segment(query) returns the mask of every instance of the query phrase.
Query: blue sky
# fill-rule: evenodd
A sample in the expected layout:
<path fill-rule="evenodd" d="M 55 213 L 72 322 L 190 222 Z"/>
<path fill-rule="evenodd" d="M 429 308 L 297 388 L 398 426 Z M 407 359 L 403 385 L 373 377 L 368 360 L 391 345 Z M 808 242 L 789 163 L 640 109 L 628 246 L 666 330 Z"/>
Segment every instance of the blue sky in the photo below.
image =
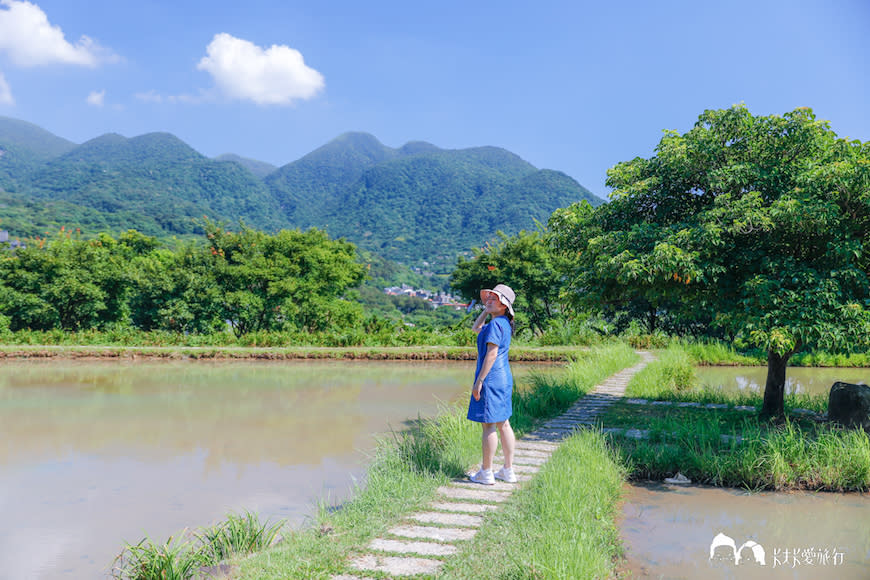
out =
<path fill-rule="evenodd" d="M 78 143 L 111 131 L 130 137 L 153 131 L 170 131 L 209 157 L 229 151 L 282 166 L 347 131 L 367 131 L 394 148 L 412 140 L 424 140 L 449 149 L 493 144 L 511 150 L 538 167 L 562 170 L 602 197 L 607 195 L 606 170 L 619 161 L 651 155 L 663 129 L 688 130 L 703 110 L 744 102 L 754 114 L 777 114 L 808 105 L 840 135 L 870 141 L 867 56 L 870 52 L 870 4 L 867 0 L 686 2 L 461 2 L 335 1 L 107 0 L 0 0 L 0 115 L 24 119 Z"/>

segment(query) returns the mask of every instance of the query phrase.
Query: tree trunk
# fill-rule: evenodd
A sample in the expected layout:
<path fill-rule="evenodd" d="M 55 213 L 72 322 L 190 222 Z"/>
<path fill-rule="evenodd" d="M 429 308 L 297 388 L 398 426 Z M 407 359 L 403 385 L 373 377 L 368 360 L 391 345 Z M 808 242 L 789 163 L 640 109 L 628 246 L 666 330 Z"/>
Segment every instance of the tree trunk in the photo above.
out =
<path fill-rule="evenodd" d="M 793 351 L 780 355 L 771 350 L 768 353 L 768 370 L 761 413 L 762 416 L 771 417 L 780 417 L 784 416 L 784 392 L 786 376 L 787 363 Z"/>
<path fill-rule="evenodd" d="M 656 329 L 657 318 L 656 313 L 656 307 L 650 307 L 648 315 L 648 330 L 649 334 L 654 334 Z"/>

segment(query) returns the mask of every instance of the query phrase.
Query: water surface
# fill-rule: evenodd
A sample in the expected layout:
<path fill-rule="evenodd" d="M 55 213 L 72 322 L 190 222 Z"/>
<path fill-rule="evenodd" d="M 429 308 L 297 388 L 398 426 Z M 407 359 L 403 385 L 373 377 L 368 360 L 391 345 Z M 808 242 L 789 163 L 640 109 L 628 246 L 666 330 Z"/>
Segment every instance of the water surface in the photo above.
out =
<path fill-rule="evenodd" d="M 473 363 L 328 361 L 324 362 L 149 362 L 3 361 L 0 372 L 0 579 L 103 578 L 124 540 L 138 542 L 146 534 L 160 542 L 183 528 L 210 525 L 232 510 L 249 509 L 302 524 L 320 498 L 339 503 L 363 476 L 377 437 L 404 427 L 407 420 L 436 414 L 440 402 L 467 398 L 473 374 Z M 512 365 L 518 378 L 530 367 Z"/>
<path fill-rule="evenodd" d="M 788 395 L 797 393 L 815 395 L 821 394 L 827 395 L 834 382 L 840 381 L 858 384 L 866 384 L 870 379 L 870 369 L 862 368 L 827 368 L 789 367 L 787 370 L 785 392 Z M 701 366 L 696 368 L 699 383 L 731 392 L 763 393 L 767 375 L 767 367 L 739 366 Z"/>
<path fill-rule="evenodd" d="M 826 580 L 867 580 L 870 576 L 870 529 L 866 520 L 870 510 L 870 497 L 866 494 L 804 493 L 749 493 L 739 490 L 693 486 L 686 487 L 653 484 L 628 486 L 620 533 L 625 546 L 628 564 L 634 578 L 734 580 L 751 579 Z M 749 546 L 741 550 L 739 563 L 735 563 L 734 549 L 726 546 L 715 547 L 712 559 L 710 553 L 714 538 L 720 533 L 732 539 L 737 550 L 749 541 L 759 545 L 758 556 L 763 555 L 763 566 Z"/>

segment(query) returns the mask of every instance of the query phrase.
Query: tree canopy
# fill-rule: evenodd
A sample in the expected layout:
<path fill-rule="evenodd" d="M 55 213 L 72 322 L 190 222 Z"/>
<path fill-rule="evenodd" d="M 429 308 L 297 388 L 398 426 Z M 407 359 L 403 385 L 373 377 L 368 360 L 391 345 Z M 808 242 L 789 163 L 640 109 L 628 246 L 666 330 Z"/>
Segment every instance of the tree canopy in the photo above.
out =
<path fill-rule="evenodd" d="M 643 316 L 651 330 L 660 326 L 741 339 L 768 351 L 768 376 L 762 413 L 782 415 L 786 362 L 800 348 L 817 346 L 840 350 L 866 344 L 870 327 L 868 270 L 870 255 L 870 143 L 838 138 L 825 121 L 817 120 L 810 108 L 800 108 L 782 115 L 754 116 L 742 104 L 726 110 L 706 110 L 688 133 L 666 132 L 652 156 L 619 163 L 608 172 L 607 184 L 614 189 L 610 203 L 596 208 L 577 205 L 555 212 L 549 223 L 556 247 L 571 261 L 565 297 L 577 306 L 598 307 L 612 316 L 624 311 Z"/>

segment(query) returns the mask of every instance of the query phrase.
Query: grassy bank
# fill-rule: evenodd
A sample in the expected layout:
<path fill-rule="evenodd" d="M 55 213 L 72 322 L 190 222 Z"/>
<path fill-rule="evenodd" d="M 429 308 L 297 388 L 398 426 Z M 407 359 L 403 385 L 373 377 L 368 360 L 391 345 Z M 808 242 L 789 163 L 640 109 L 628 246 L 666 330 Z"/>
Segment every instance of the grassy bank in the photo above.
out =
<path fill-rule="evenodd" d="M 402 347 L 196 347 L 172 346 L 165 347 L 133 346 L 102 346 L 0 345 L 0 358 L 21 358 L 40 359 L 44 358 L 153 359 L 193 359 L 214 360 L 229 359 L 285 360 L 324 359 L 365 360 L 476 360 L 477 350 L 473 347 L 424 346 Z M 551 347 L 511 346 L 511 359 L 518 362 L 548 361 L 565 362 L 579 355 L 582 351 L 577 347 L 555 346 Z"/>
<path fill-rule="evenodd" d="M 672 406 L 635 405 L 621 402 L 612 407 L 600 419 L 605 426 L 630 427 L 649 431 L 648 439 L 633 439 L 616 436 L 614 441 L 627 465 L 631 478 L 660 480 L 680 472 L 697 482 L 720 486 L 745 487 L 753 489 L 805 489 L 839 491 L 865 491 L 870 489 L 870 439 L 861 431 L 844 429 L 801 416 L 792 416 L 784 424 L 761 419 L 757 413 L 736 410 L 737 405 L 760 408 L 762 395 L 731 394 L 699 388 L 692 369 L 692 356 L 680 345 L 671 345 L 659 358 L 634 377 L 627 389 L 627 396 L 664 401 L 728 404 L 726 409 L 709 409 Z M 787 413 L 797 407 L 826 411 L 826 397 L 786 396 Z"/>
<path fill-rule="evenodd" d="M 431 501 L 437 488 L 455 477 L 464 475 L 466 469 L 479 460 L 480 436 L 479 426 L 466 420 L 464 408 L 445 409 L 437 418 L 420 421 L 415 428 L 384 439 L 378 447 L 364 485 L 360 485 L 351 499 L 335 509 L 323 504 L 309 526 L 289 533 L 286 541 L 271 549 L 236 562 L 238 570 L 235 576 L 240 579 L 325 578 L 332 574 L 349 573 L 345 562 L 372 539 L 398 523 L 406 516 Z M 539 377 L 532 386 L 517 390 L 512 421 L 519 436 L 543 418 L 557 414 L 564 408 L 563 401 L 580 396 L 602 379 L 636 360 L 636 356 L 626 345 L 616 344 L 587 351 L 568 367 L 565 381 L 547 381 Z M 595 510 L 607 510 L 608 506 L 595 504 Z"/>

